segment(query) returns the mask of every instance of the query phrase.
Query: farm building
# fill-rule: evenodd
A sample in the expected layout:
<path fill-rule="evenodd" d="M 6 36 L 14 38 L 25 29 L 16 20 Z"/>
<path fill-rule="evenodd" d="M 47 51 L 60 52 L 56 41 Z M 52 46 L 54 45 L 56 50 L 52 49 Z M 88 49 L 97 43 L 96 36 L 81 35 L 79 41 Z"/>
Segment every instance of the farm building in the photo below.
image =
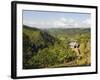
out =
<path fill-rule="evenodd" d="M 79 56 L 81 55 L 80 48 L 79 50 L 80 44 L 76 41 L 72 41 L 69 43 L 69 47 L 78 54 L 76 55 Z"/>
<path fill-rule="evenodd" d="M 70 48 L 79 48 L 80 44 L 75 41 L 71 41 L 69 44 Z"/>

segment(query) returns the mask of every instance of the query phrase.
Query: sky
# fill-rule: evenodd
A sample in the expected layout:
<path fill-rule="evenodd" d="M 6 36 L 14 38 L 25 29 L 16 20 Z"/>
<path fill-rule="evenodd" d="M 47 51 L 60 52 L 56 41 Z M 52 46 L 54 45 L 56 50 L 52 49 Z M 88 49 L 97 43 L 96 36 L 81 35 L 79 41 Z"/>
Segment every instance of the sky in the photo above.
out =
<path fill-rule="evenodd" d="M 23 13 L 23 24 L 31 27 L 44 28 L 87 28 L 91 27 L 91 14 L 87 13 L 80 13 L 66 12 L 61 12 L 47 11 L 37 11 L 31 10 L 33 11 L 29 10 L 24 10 Z"/>

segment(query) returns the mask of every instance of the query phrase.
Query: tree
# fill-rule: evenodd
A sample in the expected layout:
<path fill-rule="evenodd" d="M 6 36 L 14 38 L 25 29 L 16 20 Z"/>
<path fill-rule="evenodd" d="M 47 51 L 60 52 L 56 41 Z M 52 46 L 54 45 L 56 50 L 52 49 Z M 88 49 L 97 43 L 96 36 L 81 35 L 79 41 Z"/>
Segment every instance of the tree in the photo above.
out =
<path fill-rule="evenodd" d="M 28 59 L 31 57 L 32 53 L 30 50 L 31 48 L 31 43 L 29 38 L 24 32 L 23 35 L 23 67 L 24 69 L 27 64 Z"/>

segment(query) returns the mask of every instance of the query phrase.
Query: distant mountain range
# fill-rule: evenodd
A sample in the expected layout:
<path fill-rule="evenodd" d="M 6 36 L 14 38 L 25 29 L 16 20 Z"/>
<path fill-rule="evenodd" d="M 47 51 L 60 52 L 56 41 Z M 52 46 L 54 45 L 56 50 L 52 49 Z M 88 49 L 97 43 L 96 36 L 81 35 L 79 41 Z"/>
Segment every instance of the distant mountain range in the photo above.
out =
<path fill-rule="evenodd" d="M 63 34 L 66 35 L 64 34 L 68 35 L 81 34 L 86 33 L 90 33 L 91 29 L 89 28 L 52 28 L 50 29 L 44 29 L 44 30 L 52 35 L 62 34 L 63 36 Z"/>

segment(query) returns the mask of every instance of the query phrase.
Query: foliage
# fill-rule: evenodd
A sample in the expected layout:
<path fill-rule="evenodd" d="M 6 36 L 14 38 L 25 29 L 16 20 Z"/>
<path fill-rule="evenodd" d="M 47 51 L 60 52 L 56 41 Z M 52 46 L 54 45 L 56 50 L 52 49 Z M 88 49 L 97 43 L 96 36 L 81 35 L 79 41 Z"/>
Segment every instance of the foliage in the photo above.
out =
<path fill-rule="evenodd" d="M 90 60 L 90 29 L 45 29 L 47 30 L 43 29 L 32 28 L 28 26 L 25 26 L 24 24 L 23 29 L 23 68 L 26 69 L 42 68 L 53 67 L 68 66 L 83 65 L 90 65 L 91 61 Z M 80 60 L 78 59 L 77 52 L 76 52 L 72 49 L 69 47 L 70 40 L 71 42 L 72 40 L 76 40 L 79 44 L 80 42 L 80 48 L 82 59 Z M 78 61 L 77 62 L 77 63 L 74 62 Z M 72 63 L 73 62 L 75 63 Z"/>

